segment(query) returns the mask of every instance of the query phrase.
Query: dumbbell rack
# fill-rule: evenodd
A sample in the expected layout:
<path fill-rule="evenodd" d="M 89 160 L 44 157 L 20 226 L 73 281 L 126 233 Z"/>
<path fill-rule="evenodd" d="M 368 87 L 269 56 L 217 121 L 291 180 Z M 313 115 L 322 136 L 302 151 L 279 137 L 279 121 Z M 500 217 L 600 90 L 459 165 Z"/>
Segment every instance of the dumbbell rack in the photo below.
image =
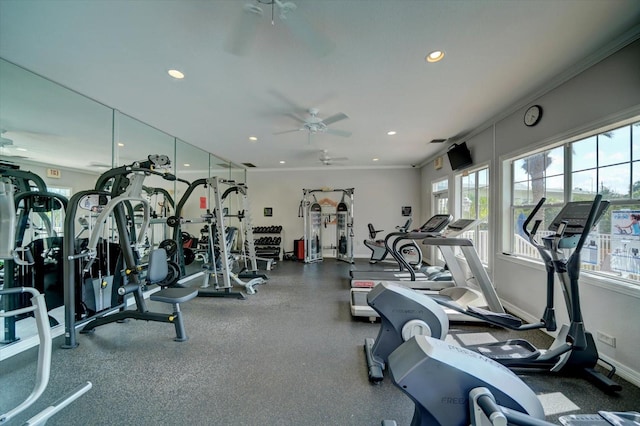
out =
<path fill-rule="evenodd" d="M 284 230 L 282 226 L 276 225 L 278 226 L 259 226 L 253 227 L 254 241 L 256 256 L 259 257 L 280 260 L 282 260 L 284 237 Z"/>

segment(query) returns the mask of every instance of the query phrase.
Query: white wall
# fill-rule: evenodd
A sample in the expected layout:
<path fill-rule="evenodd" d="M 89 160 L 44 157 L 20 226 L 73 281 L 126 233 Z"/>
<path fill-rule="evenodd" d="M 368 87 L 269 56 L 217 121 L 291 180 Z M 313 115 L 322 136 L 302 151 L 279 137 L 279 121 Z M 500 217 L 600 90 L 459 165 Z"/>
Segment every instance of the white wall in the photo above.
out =
<path fill-rule="evenodd" d="M 508 219 L 508 207 L 509 185 L 501 186 L 501 160 L 547 144 L 564 140 L 590 130 L 640 114 L 640 41 L 636 41 L 526 105 L 540 104 L 545 112 L 538 126 L 528 128 L 523 123 L 524 107 L 498 121 L 467 141 L 475 163 L 490 161 L 492 193 L 491 208 L 492 227 L 494 236 L 494 256 L 491 271 L 498 293 L 508 306 L 528 319 L 538 319 L 544 306 L 545 276 L 542 266 L 535 266 L 502 254 L 503 225 Z M 620 375 L 640 386 L 640 290 L 595 280 L 583 274 L 580 287 L 585 326 L 594 333 L 601 331 L 616 338 L 616 348 L 597 342 L 598 350 L 603 358 L 616 364 Z M 445 157 L 445 167 L 439 171 L 434 170 L 432 162 L 427 163 L 422 169 L 421 179 L 425 195 L 429 192 L 431 181 L 444 176 L 452 176 Z M 567 318 L 561 293 L 556 294 L 556 309 L 562 322 Z M 426 198 L 422 208 L 430 211 L 430 197 Z"/>
<path fill-rule="evenodd" d="M 401 216 L 401 206 L 411 206 L 415 226 L 420 226 L 421 210 L 420 173 L 418 169 L 411 168 L 393 169 L 341 169 L 328 166 L 319 170 L 291 171 L 272 171 L 248 170 L 247 181 L 252 214 L 252 222 L 254 226 L 264 226 L 283 225 L 285 233 L 285 251 L 293 251 L 293 240 L 303 238 L 303 219 L 298 216 L 299 205 L 303 195 L 303 189 L 319 189 L 325 187 L 345 189 L 354 187 L 354 256 L 369 258 L 371 252 L 363 245 L 363 240 L 368 238 L 367 224 L 372 222 L 377 229 L 383 229 L 387 232 L 395 231 L 395 226 L 402 224 L 407 220 Z M 263 217 L 263 207 L 273 207 L 273 217 Z M 340 201 L 340 193 L 326 193 L 329 199 Z M 329 242 L 325 238 L 324 245 Z"/>

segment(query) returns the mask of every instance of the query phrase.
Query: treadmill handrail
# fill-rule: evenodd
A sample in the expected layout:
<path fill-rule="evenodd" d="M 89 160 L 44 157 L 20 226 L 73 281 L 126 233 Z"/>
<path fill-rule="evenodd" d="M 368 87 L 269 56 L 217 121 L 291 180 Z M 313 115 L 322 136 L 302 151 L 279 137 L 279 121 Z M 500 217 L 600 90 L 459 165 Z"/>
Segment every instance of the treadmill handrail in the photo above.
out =
<path fill-rule="evenodd" d="M 458 246 L 462 247 L 463 246 L 473 246 L 473 241 L 464 238 L 450 237 L 437 236 L 433 237 L 428 237 L 423 239 L 422 242 L 423 245 Z"/>
<path fill-rule="evenodd" d="M 401 271 L 405 268 L 409 273 L 411 277 L 411 281 L 415 281 L 416 277 L 415 272 L 411 266 L 398 251 L 397 246 L 400 241 L 405 240 L 412 240 L 425 238 L 433 233 L 430 232 L 411 231 L 409 232 L 394 232 L 390 233 L 385 237 L 384 242 L 385 248 L 398 263 Z M 393 245 L 389 245 L 389 240 L 394 237 Z"/>

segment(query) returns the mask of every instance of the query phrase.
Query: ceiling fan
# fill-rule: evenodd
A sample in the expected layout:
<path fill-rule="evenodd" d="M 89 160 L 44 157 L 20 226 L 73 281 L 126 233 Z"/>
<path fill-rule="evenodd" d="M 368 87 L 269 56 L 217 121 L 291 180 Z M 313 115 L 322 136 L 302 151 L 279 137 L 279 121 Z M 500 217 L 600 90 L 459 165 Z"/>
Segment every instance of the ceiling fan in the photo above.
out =
<path fill-rule="evenodd" d="M 326 133 L 343 137 L 349 137 L 352 133 L 348 131 L 333 129 L 327 127 L 331 124 L 349 118 L 347 115 L 341 112 L 333 115 L 324 119 L 318 117 L 319 110 L 315 108 L 308 109 L 309 117 L 304 119 L 294 114 L 290 114 L 288 115 L 300 122 L 303 126 L 297 128 L 274 133 L 276 135 L 301 131 L 307 131 L 309 136 L 309 143 L 312 134 L 321 133 Z"/>
<path fill-rule="evenodd" d="M 324 165 L 328 166 L 333 164 L 334 162 L 339 161 L 345 161 L 349 159 L 346 157 L 332 157 L 328 154 L 328 150 L 323 150 L 320 152 L 320 156 L 319 161 Z"/>
<path fill-rule="evenodd" d="M 0 132 L 0 154 L 7 157 L 11 157 L 19 159 L 27 159 L 28 157 L 15 152 L 26 151 L 25 149 L 20 148 L 15 145 L 13 139 L 6 137 L 7 130 L 2 129 Z"/>
<path fill-rule="evenodd" d="M 279 19 L 290 31 L 293 35 L 307 45 L 317 56 L 325 56 L 335 48 L 335 44 L 327 37 L 314 29 L 312 25 L 303 17 L 296 4 L 290 1 L 272 0 L 255 0 L 255 3 L 248 3 L 244 5 L 239 19 L 226 41 L 225 48 L 228 52 L 237 55 L 242 55 L 246 54 L 255 37 L 259 23 L 265 13 L 260 5 L 271 6 L 271 25 L 276 26 L 276 12 Z"/>
<path fill-rule="evenodd" d="M 4 136 L 4 135 L 7 131 L 3 129 L 1 130 L 0 131 L 0 148 L 2 148 L 13 145 L 13 140 Z"/>

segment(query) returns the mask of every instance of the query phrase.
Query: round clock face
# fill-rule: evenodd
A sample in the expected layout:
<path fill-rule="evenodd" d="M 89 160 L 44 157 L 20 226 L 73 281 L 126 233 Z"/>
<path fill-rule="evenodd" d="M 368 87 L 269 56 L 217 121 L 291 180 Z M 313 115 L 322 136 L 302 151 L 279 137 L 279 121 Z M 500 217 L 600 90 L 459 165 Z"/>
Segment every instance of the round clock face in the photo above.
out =
<path fill-rule="evenodd" d="M 524 121 L 525 125 L 529 126 L 533 126 L 538 123 L 540 119 L 542 114 L 542 110 L 540 106 L 534 105 L 527 109 L 524 116 Z"/>

